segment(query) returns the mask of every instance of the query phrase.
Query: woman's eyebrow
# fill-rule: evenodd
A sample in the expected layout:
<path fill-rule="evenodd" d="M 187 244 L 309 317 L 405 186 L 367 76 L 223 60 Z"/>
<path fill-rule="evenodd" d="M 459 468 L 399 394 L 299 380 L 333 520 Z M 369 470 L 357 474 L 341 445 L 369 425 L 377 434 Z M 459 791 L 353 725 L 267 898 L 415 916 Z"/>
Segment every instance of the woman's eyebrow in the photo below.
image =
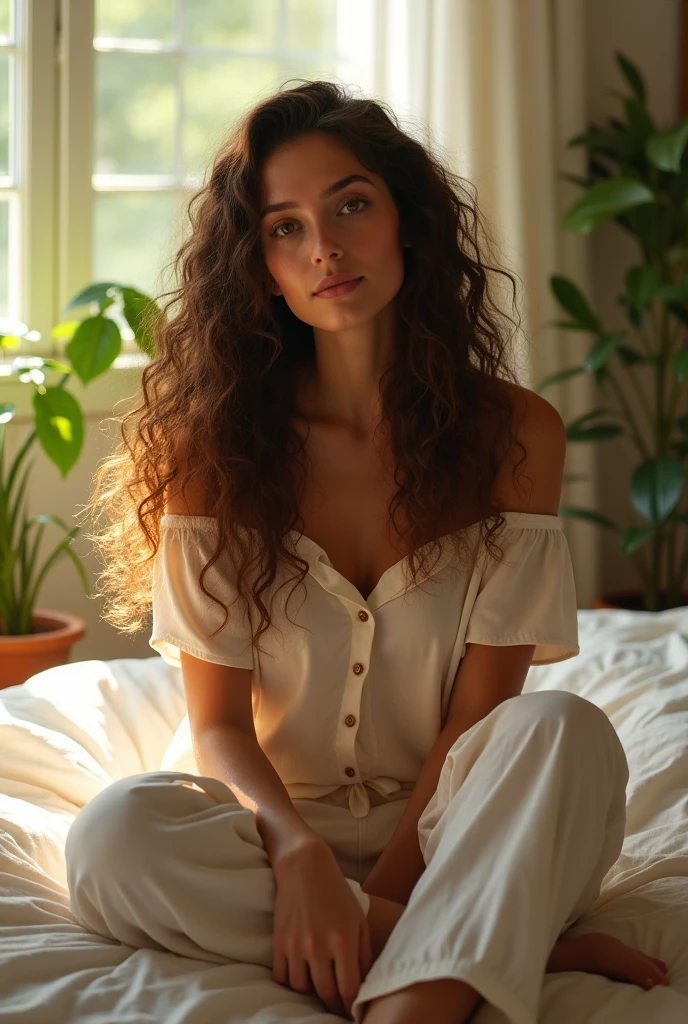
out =
<path fill-rule="evenodd" d="M 355 181 L 363 181 L 375 187 L 371 179 L 364 175 L 354 173 L 343 178 L 328 186 L 320 195 L 320 199 L 326 199 Z M 261 220 L 269 213 L 294 208 L 298 208 L 298 204 L 292 201 L 285 202 L 267 205 L 261 212 Z"/>

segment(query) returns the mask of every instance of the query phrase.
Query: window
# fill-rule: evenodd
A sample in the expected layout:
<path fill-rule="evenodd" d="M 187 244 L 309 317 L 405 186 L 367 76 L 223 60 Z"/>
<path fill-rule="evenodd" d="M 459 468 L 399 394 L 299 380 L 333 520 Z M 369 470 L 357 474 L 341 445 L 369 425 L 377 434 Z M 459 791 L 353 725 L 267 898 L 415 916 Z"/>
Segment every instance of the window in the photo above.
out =
<path fill-rule="evenodd" d="M 4 320 L 18 321 L 20 314 L 21 298 L 19 277 L 17 270 L 21 254 L 19 213 L 20 209 L 19 138 L 18 125 L 20 117 L 19 102 L 20 95 L 19 78 L 21 71 L 21 42 L 18 37 L 15 4 L 9 0 L 0 0 L 0 331 Z"/>
<path fill-rule="evenodd" d="M 154 294 L 174 285 L 160 273 L 183 238 L 186 202 L 205 180 L 213 156 L 240 113 L 291 78 L 329 77 L 366 92 L 375 92 L 377 0 L 39 0 L 0 0 L 0 315 L 21 321 L 41 334 L 41 341 L 22 345 L 22 354 L 59 355 L 62 343 L 50 337 L 53 326 L 72 317 L 64 308 L 70 297 L 93 280 L 114 280 Z"/>
<path fill-rule="evenodd" d="M 289 77 L 330 77 L 367 83 L 369 68 L 352 27 L 361 32 L 364 8 L 369 21 L 373 5 L 325 0 L 204 0 L 95 0 L 95 138 L 94 155 L 93 274 L 96 279 L 124 281 L 152 294 L 168 284 L 158 278 L 161 262 L 179 245 L 183 208 L 193 192 L 203 184 L 213 155 L 239 115 Z"/>

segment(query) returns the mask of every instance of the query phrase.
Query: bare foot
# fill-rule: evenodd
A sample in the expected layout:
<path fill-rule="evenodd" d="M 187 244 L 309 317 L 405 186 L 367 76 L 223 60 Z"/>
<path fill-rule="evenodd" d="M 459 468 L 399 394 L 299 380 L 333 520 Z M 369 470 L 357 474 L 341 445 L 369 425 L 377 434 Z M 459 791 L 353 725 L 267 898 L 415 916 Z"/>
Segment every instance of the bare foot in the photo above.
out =
<path fill-rule="evenodd" d="M 595 932 L 577 935 L 559 940 L 553 948 L 546 968 L 548 972 L 573 971 L 600 974 L 614 980 L 629 982 L 646 989 L 652 988 L 655 984 L 669 985 L 667 966 L 664 962 L 627 945 L 610 935 Z"/>

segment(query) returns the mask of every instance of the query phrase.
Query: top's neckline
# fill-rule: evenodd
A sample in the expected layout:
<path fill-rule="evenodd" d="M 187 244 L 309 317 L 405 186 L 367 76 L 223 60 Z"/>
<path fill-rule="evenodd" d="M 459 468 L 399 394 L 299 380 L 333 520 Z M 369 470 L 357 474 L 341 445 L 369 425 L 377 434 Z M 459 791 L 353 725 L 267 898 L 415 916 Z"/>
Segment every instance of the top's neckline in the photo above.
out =
<path fill-rule="evenodd" d="M 368 604 L 387 576 L 399 571 L 409 559 L 408 553 L 384 571 L 366 598 L 353 583 L 335 569 L 325 549 L 306 535 L 293 530 L 287 532 L 298 541 L 305 541 L 315 550 L 323 555 L 329 568 L 358 594 Z M 562 530 L 563 526 L 561 517 L 551 514 L 529 513 L 514 511 L 506 511 L 501 513 L 505 520 L 505 526 L 519 526 L 523 528 L 532 528 Z M 472 530 L 481 525 L 483 520 L 479 520 L 444 535 L 434 541 L 430 541 L 421 548 L 429 547 L 435 543 L 439 543 L 442 548 L 445 541 L 459 533 L 464 533 Z M 434 569 L 440 568 L 438 563 Z"/>
<path fill-rule="evenodd" d="M 560 516 L 553 514 L 533 513 L 508 510 L 501 513 L 507 525 L 517 525 L 523 528 L 563 529 L 563 521 Z M 175 513 L 165 513 L 161 518 L 161 523 L 180 526 L 185 525 L 190 527 L 215 528 L 217 521 L 216 517 L 200 515 L 187 515 Z M 484 520 L 479 520 L 441 536 L 437 540 L 442 541 L 453 535 L 471 530 L 480 525 Z M 312 539 L 296 530 L 289 530 L 286 534 L 304 539 L 314 546 L 324 550 Z M 257 532 L 255 528 L 239 526 L 240 531 Z"/>
<path fill-rule="evenodd" d="M 296 530 L 289 530 L 286 535 L 293 538 L 295 545 L 303 544 L 319 556 L 319 561 L 323 560 L 328 569 L 367 605 L 387 578 L 400 571 L 409 558 L 408 554 L 386 569 L 365 599 L 355 585 L 335 569 L 326 550 L 306 535 Z M 563 530 L 563 520 L 559 515 L 508 510 L 501 512 L 507 526 L 538 529 Z M 161 519 L 161 525 L 195 527 L 208 530 L 216 530 L 217 518 L 207 516 L 190 516 L 173 513 L 165 513 Z M 424 547 L 428 547 L 434 543 L 439 543 L 444 549 L 444 542 L 456 534 L 475 530 L 483 521 L 479 520 L 427 543 Z M 240 527 L 240 531 L 257 532 L 253 527 Z M 437 571 L 442 563 L 437 563 L 434 570 Z"/>

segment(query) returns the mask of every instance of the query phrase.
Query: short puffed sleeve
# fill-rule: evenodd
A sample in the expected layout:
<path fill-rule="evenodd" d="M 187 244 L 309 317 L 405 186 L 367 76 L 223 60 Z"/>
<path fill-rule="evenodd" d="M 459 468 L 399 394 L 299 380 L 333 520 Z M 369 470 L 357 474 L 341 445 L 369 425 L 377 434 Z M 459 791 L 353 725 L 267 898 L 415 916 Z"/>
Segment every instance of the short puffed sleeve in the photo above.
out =
<path fill-rule="evenodd" d="M 154 560 L 152 591 L 153 630 L 148 644 L 170 665 L 180 666 L 180 650 L 212 663 L 243 668 L 253 668 L 252 637 L 250 621 L 233 585 L 228 555 L 222 553 L 204 575 L 204 586 L 229 609 L 226 625 L 216 633 L 225 618 L 224 609 L 204 593 L 200 586 L 199 578 L 202 570 L 214 553 L 217 541 L 217 522 L 213 517 L 164 514 L 160 523 L 160 544 Z"/>
<path fill-rule="evenodd" d="M 565 660 L 579 654 L 577 603 L 572 562 L 561 518 L 547 514 L 504 512 L 506 523 L 494 540 L 503 551 L 503 561 L 498 561 L 491 555 L 482 562 L 483 568 L 475 601 L 468 620 L 465 642 L 489 645 L 535 645 L 532 664 L 547 664 Z"/>

